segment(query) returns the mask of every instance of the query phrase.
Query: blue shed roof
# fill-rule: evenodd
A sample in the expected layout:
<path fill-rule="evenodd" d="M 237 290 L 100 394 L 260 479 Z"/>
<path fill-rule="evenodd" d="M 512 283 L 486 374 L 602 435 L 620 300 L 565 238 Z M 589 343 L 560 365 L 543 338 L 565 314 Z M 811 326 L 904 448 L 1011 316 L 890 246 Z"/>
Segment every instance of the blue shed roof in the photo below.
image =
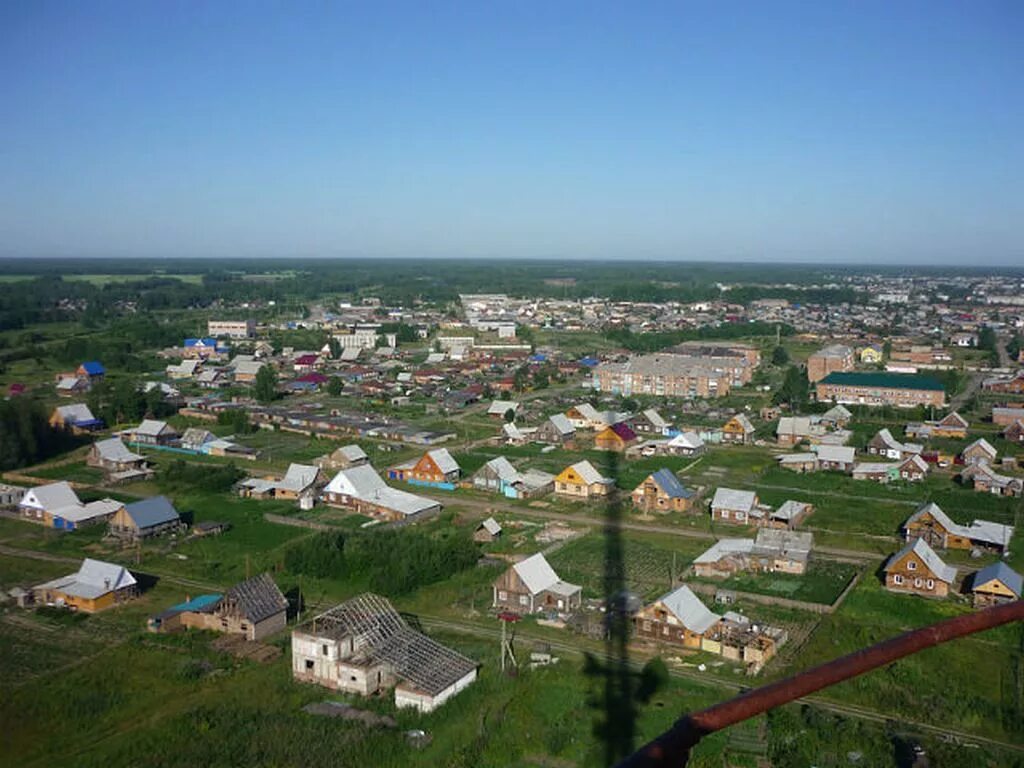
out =
<path fill-rule="evenodd" d="M 215 348 L 218 342 L 213 338 L 207 337 L 205 338 L 186 338 L 183 345 L 187 348 L 190 347 L 201 346 Z"/>
<path fill-rule="evenodd" d="M 105 374 L 105 369 L 103 365 L 97 361 L 90 361 L 81 363 L 81 368 L 88 374 L 92 376 Z"/>
<path fill-rule="evenodd" d="M 140 529 L 147 528 L 179 520 L 179 515 L 168 498 L 161 495 L 126 505 L 125 510 Z"/>
<path fill-rule="evenodd" d="M 589 367 L 594 367 L 599 364 L 599 360 L 597 358 L 590 356 L 582 358 L 579 362 L 583 365 Z"/>
<path fill-rule="evenodd" d="M 222 598 L 222 594 L 204 594 L 187 601 L 173 606 L 168 610 L 179 611 L 197 611 L 202 610 L 218 603 Z"/>
<path fill-rule="evenodd" d="M 973 586 L 981 585 L 993 579 L 997 579 L 1016 594 L 1019 599 L 1022 595 L 1022 587 L 1024 587 L 1024 577 L 1010 568 L 1001 560 L 980 570 L 974 576 Z"/>
<path fill-rule="evenodd" d="M 652 477 L 654 481 L 665 493 L 674 498 L 692 498 L 695 494 L 695 492 L 686 488 L 675 474 L 669 468 L 662 468 L 653 473 Z"/>

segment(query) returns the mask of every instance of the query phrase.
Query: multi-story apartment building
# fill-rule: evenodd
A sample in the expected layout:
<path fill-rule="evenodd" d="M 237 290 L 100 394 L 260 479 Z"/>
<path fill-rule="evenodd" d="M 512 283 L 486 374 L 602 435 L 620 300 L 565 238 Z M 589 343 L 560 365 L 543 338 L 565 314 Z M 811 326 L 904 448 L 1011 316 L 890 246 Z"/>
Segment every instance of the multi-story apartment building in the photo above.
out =
<path fill-rule="evenodd" d="M 231 320 L 208 320 L 208 335 L 215 338 L 219 337 L 240 338 L 250 338 L 255 335 L 256 327 L 255 320 L 251 319 L 237 321 Z"/>
<path fill-rule="evenodd" d="M 593 385 L 596 390 L 627 396 L 643 394 L 658 396 L 714 398 L 728 395 L 734 379 L 733 371 L 710 366 L 690 357 L 671 354 L 653 354 L 634 357 L 623 363 L 604 363 L 596 368 L 593 375 Z"/>
<path fill-rule="evenodd" d="M 853 370 L 855 361 L 855 353 L 851 347 L 841 344 L 834 344 L 825 347 L 809 357 L 807 363 L 807 373 L 809 381 L 813 383 L 821 380 L 833 372 L 844 372 Z"/>

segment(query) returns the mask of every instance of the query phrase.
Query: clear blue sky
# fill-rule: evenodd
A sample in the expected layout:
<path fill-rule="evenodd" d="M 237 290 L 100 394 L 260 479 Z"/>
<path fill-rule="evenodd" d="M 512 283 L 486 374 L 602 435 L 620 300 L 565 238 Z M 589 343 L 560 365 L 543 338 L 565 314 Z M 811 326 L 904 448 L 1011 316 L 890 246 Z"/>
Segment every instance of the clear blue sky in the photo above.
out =
<path fill-rule="evenodd" d="M 1024 264 L 1024 4 L 1016 0 L 696 3 L 482 2 L 92 2 L 17 0 L 0 4 L 0 255 L 101 256 L 461 256 Z"/>

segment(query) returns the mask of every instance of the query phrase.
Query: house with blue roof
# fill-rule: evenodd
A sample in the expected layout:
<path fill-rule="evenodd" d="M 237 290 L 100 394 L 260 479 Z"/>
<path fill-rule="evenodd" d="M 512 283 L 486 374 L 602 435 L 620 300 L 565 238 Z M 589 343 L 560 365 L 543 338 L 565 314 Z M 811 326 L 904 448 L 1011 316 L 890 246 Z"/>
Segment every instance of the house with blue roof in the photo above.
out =
<path fill-rule="evenodd" d="M 88 379 L 91 382 L 101 380 L 105 377 L 106 370 L 100 362 L 96 361 L 88 361 L 81 364 L 76 372 L 77 376 Z"/>
<path fill-rule="evenodd" d="M 1020 600 L 1024 591 L 1024 577 L 1009 567 L 1005 562 L 999 561 L 976 572 L 971 583 L 971 593 L 975 607 L 982 608 Z"/>
<path fill-rule="evenodd" d="M 679 478 L 669 468 L 662 468 L 648 476 L 631 494 L 633 505 L 646 513 L 655 512 L 662 513 L 691 511 L 697 494 L 694 490 L 686 488 Z"/>
<path fill-rule="evenodd" d="M 183 524 L 179 514 L 167 497 L 160 495 L 129 504 L 118 511 L 111 520 L 109 528 L 110 533 L 120 539 L 131 541 L 137 541 L 181 529 Z"/>
<path fill-rule="evenodd" d="M 201 338 L 185 338 L 183 344 L 183 348 L 185 357 L 194 359 L 197 358 L 205 359 L 216 354 L 224 354 L 228 352 L 229 347 L 211 336 Z"/>

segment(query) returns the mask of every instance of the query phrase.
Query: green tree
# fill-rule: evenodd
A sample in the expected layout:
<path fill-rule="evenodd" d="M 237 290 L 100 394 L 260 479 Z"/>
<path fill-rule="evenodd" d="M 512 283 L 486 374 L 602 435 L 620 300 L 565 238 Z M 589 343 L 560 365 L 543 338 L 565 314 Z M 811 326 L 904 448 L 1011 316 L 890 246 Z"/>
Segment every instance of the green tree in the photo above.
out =
<path fill-rule="evenodd" d="M 512 423 L 515 419 L 515 412 L 513 408 L 509 408 L 503 413 L 503 418 L 506 423 Z"/>
<path fill-rule="evenodd" d="M 278 380 L 275 370 L 269 365 L 264 365 L 259 370 L 256 376 L 254 384 L 254 396 L 258 402 L 265 404 L 274 401 L 278 396 L 277 386 Z"/>
<path fill-rule="evenodd" d="M 327 388 L 329 394 L 336 397 L 341 395 L 344 385 L 342 378 L 337 376 L 332 376 L 328 382 Z"/>
<path fill-rule="evenodd" d="M 783 383 L 773 397 L 773 404 L 788 404 L 795 410 L 800 406 L 806 403 L 809 395 L 809 383 L 803 370 L 798 366 L 793 365 L 788 367 Z"/>
<path fill-rule="evenodd" d="M 790 357 L 787 351 L 783 346 L 779 345 L 773 351 L 771 360 L 772 364 L 781 367 L 786 365 L 790 362 Z"/>

